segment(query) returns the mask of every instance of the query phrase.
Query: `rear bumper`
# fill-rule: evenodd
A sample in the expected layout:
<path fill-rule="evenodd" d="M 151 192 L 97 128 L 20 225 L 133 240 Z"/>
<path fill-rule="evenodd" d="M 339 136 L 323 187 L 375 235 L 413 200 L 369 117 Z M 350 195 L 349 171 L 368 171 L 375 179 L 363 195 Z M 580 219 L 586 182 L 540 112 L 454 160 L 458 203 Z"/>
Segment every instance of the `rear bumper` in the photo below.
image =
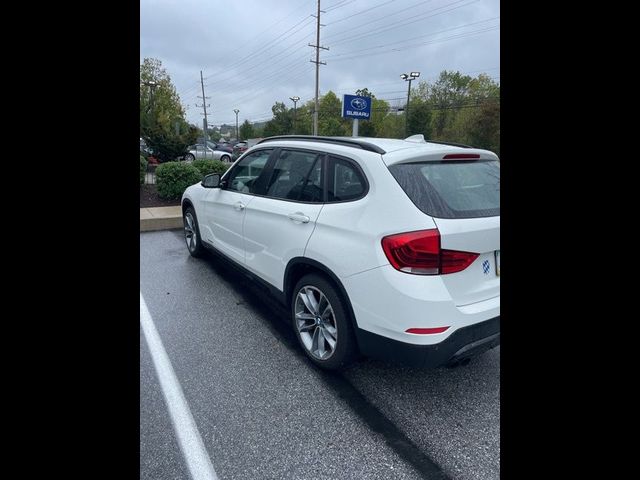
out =
<path fill-rule="evenodd" d="M 461 328 L 457 330 L 440 343 L 429 345 L 416 345 L 398 341 L 357 328 L 356 333 L 357 340 L 361 353 L 367 356 L 414 367 L 423 367 L 432 368 L 455 363 L 480 354 L 500 344 L 500 315 L 488 320 Z"/>

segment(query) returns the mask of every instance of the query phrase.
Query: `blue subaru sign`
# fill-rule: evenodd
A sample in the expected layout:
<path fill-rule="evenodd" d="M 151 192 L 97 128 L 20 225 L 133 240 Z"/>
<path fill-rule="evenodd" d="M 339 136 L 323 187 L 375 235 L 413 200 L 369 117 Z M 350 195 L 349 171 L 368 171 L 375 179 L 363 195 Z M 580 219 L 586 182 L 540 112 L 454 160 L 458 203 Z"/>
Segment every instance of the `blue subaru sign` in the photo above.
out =
<path fill-rule="evenodd" d="M 345 94 L 343 96 L 342 117 L 346 118 L 365 119 L 369 119 L 371 114 L 371 98 L 367 97 Z"/>

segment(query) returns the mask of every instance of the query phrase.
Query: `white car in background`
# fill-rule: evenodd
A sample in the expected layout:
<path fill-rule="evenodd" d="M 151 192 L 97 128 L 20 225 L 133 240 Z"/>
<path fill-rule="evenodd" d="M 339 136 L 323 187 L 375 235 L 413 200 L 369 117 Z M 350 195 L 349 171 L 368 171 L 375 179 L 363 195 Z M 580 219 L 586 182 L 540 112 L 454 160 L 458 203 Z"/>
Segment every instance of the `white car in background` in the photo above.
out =
<path fill-rule="evenodd" d="M 498 156 L 487 150 L 425 141 L 421 135 L 402 140 L 373 138 L 284 136 L 264 139 L 238 159 L 226 173 L 207 175 L 201 183 L 188 187 L 182 198 L 185 238 L 190 255 L 201 256 L 207 248 L 225 258 L 266 288 L 289 309 L 291 325 L 305 354 L 317 365 L 331 370 L 345 365 L 359 353 L 416 366 L 435 366 L 463 363 L 500 343 L 500 172 Z"/>
<path fill-rule="evenodd" d="M 225 163 L 231 163 L 231 154 L 226 151 L 219 150 L 215 150 L 210 147 L 203 144 L 196 144 L 188 147 L 186 153 L 182 159 L 186 162 L 191 162 L 197 159 L 206 159 L 219 160 Z"/>

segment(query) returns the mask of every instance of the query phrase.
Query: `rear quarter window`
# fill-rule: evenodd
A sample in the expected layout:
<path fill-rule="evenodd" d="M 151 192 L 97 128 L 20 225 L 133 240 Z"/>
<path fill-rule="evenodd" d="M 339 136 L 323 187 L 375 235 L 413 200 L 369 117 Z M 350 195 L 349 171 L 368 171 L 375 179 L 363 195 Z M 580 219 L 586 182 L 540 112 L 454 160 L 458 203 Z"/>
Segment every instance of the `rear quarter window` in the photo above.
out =
<path fill-rule="evenodd" d="M 469 218 L 495 216 L 500 216 L 500 170 L 498 161 L 491 160 L 481 161 L 437 162 L 420 162 L 396 164 L 389 166 L 389 170 L 406 194 L 419 209 L 428 215 L 439 218 Z"/>
<path fill-rule="evenodd" d="M 368 187 L 364 176 L 356 165 L 352 161 L 332 156 L 331 155 L 329 163 L 329 170 L 327 192 L 327 199 L 329 203 L 355 200 L 361 198 L 366 194 Z"/>

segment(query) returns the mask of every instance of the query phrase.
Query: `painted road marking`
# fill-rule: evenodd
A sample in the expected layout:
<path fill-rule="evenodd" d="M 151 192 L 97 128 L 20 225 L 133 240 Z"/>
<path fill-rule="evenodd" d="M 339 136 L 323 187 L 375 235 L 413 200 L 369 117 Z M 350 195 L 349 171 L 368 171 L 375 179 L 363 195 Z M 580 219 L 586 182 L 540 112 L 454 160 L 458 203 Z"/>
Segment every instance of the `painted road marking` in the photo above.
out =
<path fill-rule="evenodd" d="M 141 292 L 140 293 L 140 321 L 152 358 L 169 413 L 185 460 L 193 480 L 218 480 L 213 466 L 177 378 Z"/>

